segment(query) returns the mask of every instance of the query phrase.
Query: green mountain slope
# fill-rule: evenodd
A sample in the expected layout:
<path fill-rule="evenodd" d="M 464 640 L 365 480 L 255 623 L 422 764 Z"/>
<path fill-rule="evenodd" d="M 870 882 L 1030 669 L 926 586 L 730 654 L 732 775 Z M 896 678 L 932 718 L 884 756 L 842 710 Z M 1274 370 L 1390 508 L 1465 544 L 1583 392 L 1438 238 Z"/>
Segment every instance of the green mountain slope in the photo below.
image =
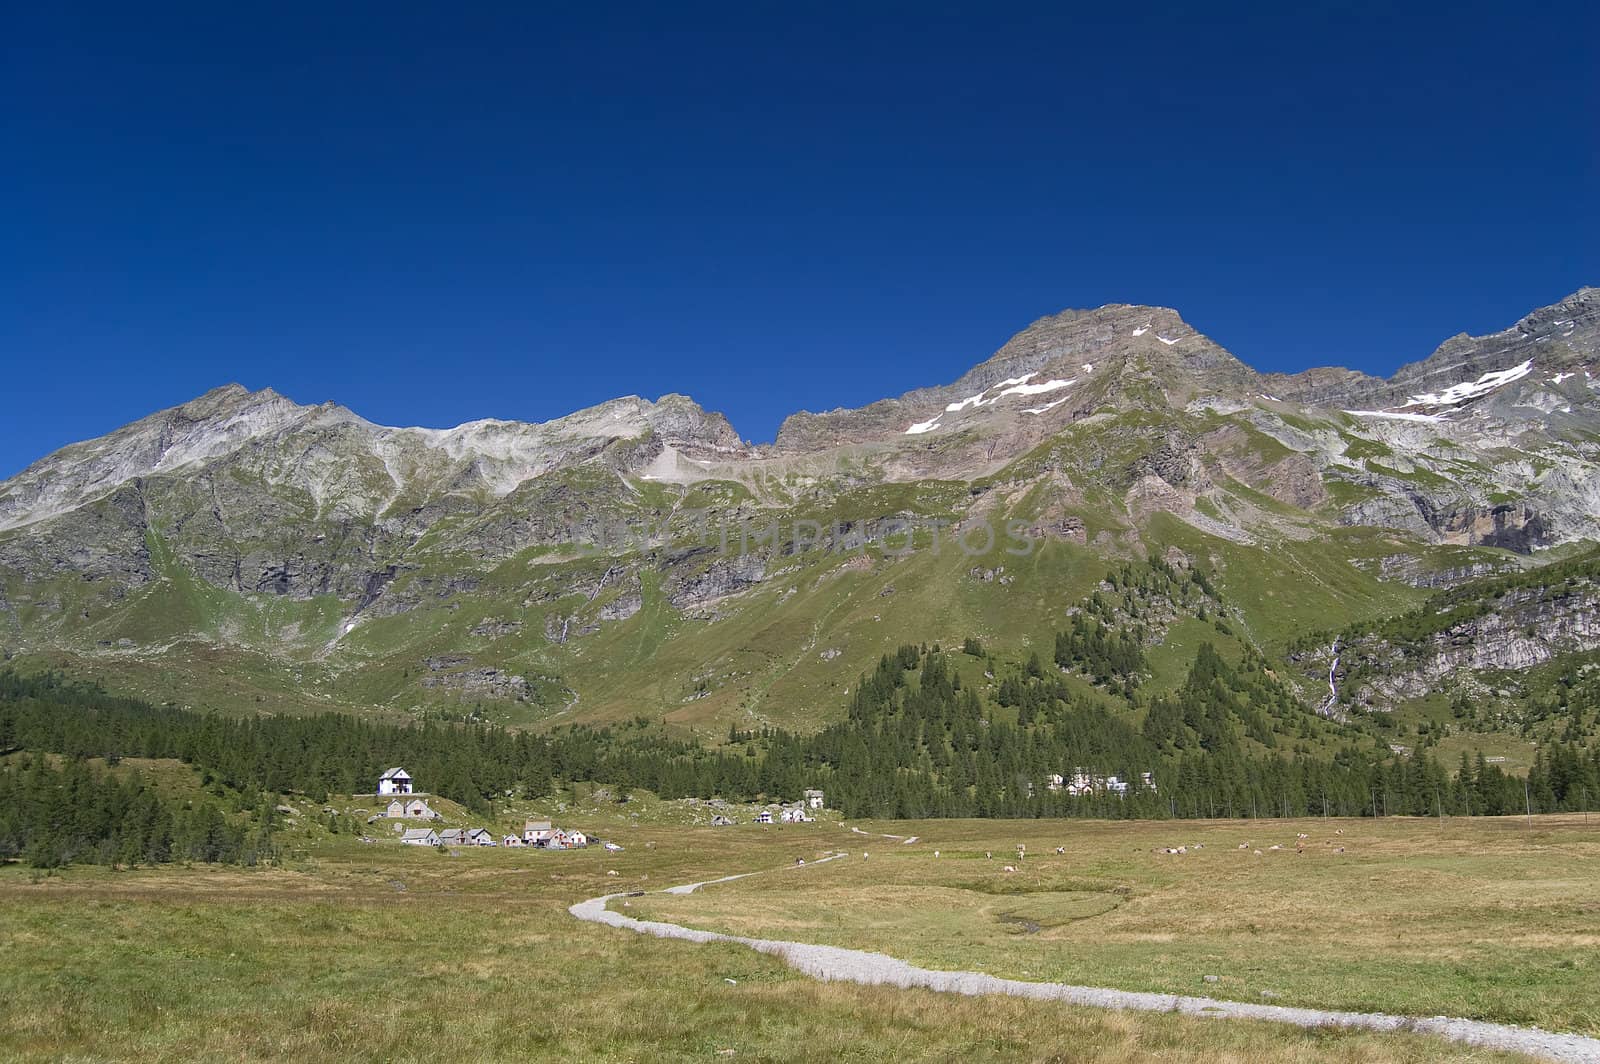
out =
<path fill-rule="evenodd" d="M 1355 632 L 1420 607 L 1434 590 L 1563 558 L 1600 533 L 1600 408 L 1587 383 L 1600 343 L 1600 300 L 1589 288 L 1490 337 L 1456 338 L 1387 381 L 1326 369 L 1285 378 L 1259 375 L 1165 309 L 1117 305 L 1041 319 L 959 380 L 850 411 L 795 415 L 771 447 L 743 443 L 724 419 L 679 396 L 619 400 L 543 425 L 480 421 L 448 431 L 382 428 L 334 405 L 308 406 L 231 386 L 46 458 L 0 486 L 0 652 L 22 668 L 61 667 L 151 699 L 235 712 L 345 710 L 394 719 L 472 719 L 537 728 L 643 718 L 709 741 L 732 727 L 814 732 L 839 719 L 857 678 L 900 645 L 980 643 L 1008 661 L 1053 657 L 1055 636 L 1123 564 L 1204 572 L 1220 598 L 1202 621 L 1193 602 L 1170 608 L 1157 625 L 1120 603 L 1104 618 L 1119 630 L 1139 628 L 1146 669 L 1136 700 L 1179 687 L 1205 637 L 1226 653 L 1261 655 L 1307 710 L 1322 704 L 1326 679 L 1285 659 L 1314 633 Z M 1586 628 L 1562 653 L 1592 651 Z"/>

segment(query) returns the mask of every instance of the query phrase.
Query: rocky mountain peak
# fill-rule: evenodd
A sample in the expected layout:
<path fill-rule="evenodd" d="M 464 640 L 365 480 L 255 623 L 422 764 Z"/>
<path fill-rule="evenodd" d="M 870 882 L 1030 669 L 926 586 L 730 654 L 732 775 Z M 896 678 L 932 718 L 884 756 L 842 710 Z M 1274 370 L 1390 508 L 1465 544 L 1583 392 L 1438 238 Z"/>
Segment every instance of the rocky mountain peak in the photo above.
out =
<path fill-rule="evenodd" d="M 235 451 L 249 441 L 301 423 L 315 408 L 303 407 L 269 389 L 253 392 L 237 384 L 229 384 L 175 407 L 152 414 L 98 439 L 70 445 L 34 464 L 0 488 L 0 529 L 46 518 L 137 478 L 174 470 Z"/>
<path fill-rule="evenodd" d="M 1086 363 L 1110 372 L 1130 368 L 1177 392 L 1248 389 L 1255 381 L 1255 372 L 1183 319 L 1176 310 L 1159 306 L 1110 304 L 1090 310 L 1070 310 L 1038 320 L 1016 335 L 979 368 L 999 367 L 1013 371 L 1069 371 Z"/>
<path fill-rule="evenodd" d="M 668 394 L 653 402 L 636 396 L 623 397 L 543 423 L 485 418 L 446 429 L 394 428 L 377 425 L 336 404 L 300 405 L 269 388 L 253 391 L 233 382 L 133 423 L 99 439 L 72 445 L 41 460 L 0 486 L 0 529 L 30 524 L 59 515 L 129 483 L 227 461 L 262 479 L 304 489 L 316 502 L 353 515 L 378 514 L 411 487 L 426 491 L 486 491 L 498 497 L 553 469 L 592 458 L 619 439 L 650 439 L 649 447 L 635 461 L 648 462 L 665 448 L 693 456 L 722 457 L 745 455 L 749 450 L 723 415 L 707 412 L 686 395 Z"/>
<path fill-rule="evenodd" d="M 779 452 L 805 452 L 848 443 L 885 442 L 908 436 L 931 437 L 974 426 L 1033 421 L 1045 426 L 1057 424 L 1104 402 L 1149 401 L 1156 394 L 1179 406 L 1200 395 L 1221 393 L 1243 395 L 1253 391 L 1259 375 L 1166 307 L 1111 304 L 1088 310 L 1069 310 L 1039 319 L 1009 339 L 997 352 L 949 385 L 920 389 L 855 410 L 837 410 L 822 414 L 800 412 L 783 422 L 775 448 Z M 1024 440 L 1037 434 L 1034 425 L 1020 435 Z"/>

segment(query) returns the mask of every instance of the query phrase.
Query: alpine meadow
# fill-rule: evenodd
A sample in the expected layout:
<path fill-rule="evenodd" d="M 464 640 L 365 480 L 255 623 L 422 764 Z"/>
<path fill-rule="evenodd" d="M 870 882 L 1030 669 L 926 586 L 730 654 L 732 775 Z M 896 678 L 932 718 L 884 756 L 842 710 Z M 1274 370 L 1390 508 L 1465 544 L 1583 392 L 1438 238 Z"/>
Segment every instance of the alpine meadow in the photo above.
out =
<path fill-rule="evenodd" d="M 681 927 L 883 953 L 914 966 L 1012 980 L 1041 997 L 1079 1059 L 1451 1059 L 1507 1052 L 1590 1060 L 1600 1028 L 1592 1003 L 1600 790 L 1600 405 L 1589 385 L 1600 336 L 1596 290 L 1586 289 L 1492 336 L 1456 339 L 1387 382 L 1336 369 L 1262 377 L 1160 308 L 1110 307 L 1041 319 L 960 380 L 853 411 L 793 415 L 773 445 L 753 446 L 686 398 L 624 399 L 542 425 L 479 421 L 448 432 L 381 428 L 344 409 L 228 387 L 43 459 L 0 487 L 6 670 L 0 674 L 0 875 L 14 957 L 5 1039 L 13 1055 L 370 1058 L 515 1055 L 527 1046 L 599 1059 L 663 1059 L 733 1050 L 763 1057 L 866 1057 L 1036 1056 L 1038 1041 L 1015 1042 L 1009 1004 L 951 1004 L 909 1021 L 937 980 L 716 947 L 634 941 L 627 927 L 586 929 L 562 910 L 588 897 Z M 92 943 L 178 942 L 179 915 L 212 931 L 154 965 L 91 978 Z M 531 1002 L 565 1001 L 560 1029 L 437 1024 L 465 1000 L 474 1015 L 527 1015 Z M 414 958 L 445 976 L 396 1001 L 384 976 Z M 690 975 L 692 1010 L 653 1002 L 659 964 Z M 1141 993 L 1193 1017 L 1130 1018 L 1093 1011 Z M 768 875 L 688 893 L 652 895 L 657 883 L 766 871 Z M 327 952 L 307 984 L 281 981 L 313 936 Z M 643 1012 L 681 1017 L 643 1041 L 614 1018 Z M 839 1043 L 837 1030 L 886 1023 L 880 1041 Z M 773 1018 L 731 1031 L 717 1015 L 754 1009 Z M 840 980 L 910 986 L 846 992 Z M 238 997 L 274 971 L 271 995 Z M 1205 1017 L 1249 1001 L 1235 1022 Z"/>

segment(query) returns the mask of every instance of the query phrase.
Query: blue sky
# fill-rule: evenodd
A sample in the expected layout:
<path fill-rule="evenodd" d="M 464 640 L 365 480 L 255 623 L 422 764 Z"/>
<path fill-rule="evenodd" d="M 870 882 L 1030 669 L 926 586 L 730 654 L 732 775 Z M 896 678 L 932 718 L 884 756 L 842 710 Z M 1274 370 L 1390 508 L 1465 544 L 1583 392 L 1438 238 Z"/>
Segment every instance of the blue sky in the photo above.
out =
<path fill-rule="evenodd" d="M 1587 51 L 1600 19 L 1582 5 L 1181 5 L 1073 14 L 1062 5 L 727 5 L 233 5 L 29 6 L 11 13 L 0 51 L 0 204 L 0 354 L 11 399 L 0 427 L 0 477 L 52 450 L 234 380 L 308 402 L 335 400 L 380 423 L 442 426 L 484 416 L 544 420 L 619 394 L 689 393 L 755 440 L 771 439 L 785 413 L 856 404 L 956 377 L 1033 319 L 1064 308 L 1123 302 L 1166 304 L 1257 368 L 1289 370 L 1332 362 L 1387 373 L 1458 331 L 1491 332 L 1599 277 L 1600 84 Z"/>

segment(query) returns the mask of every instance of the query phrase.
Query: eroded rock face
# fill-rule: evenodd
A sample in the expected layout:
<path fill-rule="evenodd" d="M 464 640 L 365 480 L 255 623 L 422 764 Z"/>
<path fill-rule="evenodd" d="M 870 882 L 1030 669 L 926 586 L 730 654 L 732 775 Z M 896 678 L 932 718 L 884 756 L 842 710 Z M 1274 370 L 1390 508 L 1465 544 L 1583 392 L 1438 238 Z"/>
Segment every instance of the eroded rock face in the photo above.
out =
<path fill-rule="evenodd" d="M 599 618 L 604 621 L 619 621 L 628 619 L 640 611 L 643 605 L 643 598 L 641 593 L 634 591 L 619 596 L 602 606 L 598 612 Z"/>
<path fill-rule="evenodd" d="M 1475 672 L 1490 670 L 1526 670 L 1565 654 L 1600 649 L 1600 594 L 1591 588 L 1555 597 L 1538 589 L 1509 592 L 1496 602 L 1496 609 L 1431 636 L 1419 653 L 1407 654 L 1383 641 L 1371 640 L 1357 642 L 1344 648 L 1347 664 L 1361 664 L 1365 691 L 1357 696 L 1368 705 L 1380 709 L 1402 700 L 1421 697 Z"/>
<path fill-rule="evenodd" d="M 688 564 L 668 570 L 664 591 L 668 601 L 674 608 L 685 609 L 703 605 L 747 589 L 763 580 L 768 569 L 765 558 L 752 553 L 724 554 L 709 548 L 694 555 L 702 560 L 709 558 L 703 569 Z"/>
<path fill-rule="evenodd" d="M 508 673 L 493 667 L 482 666 L 446 672 L 436 672 L 423 676 L 420 681 L 423 687 L 452 694 L 465 699 L 491 699 L 527 701 L 534 697 L 532 685 L 522 676 Z"/>
<path fill-rule="evenodd" d="M 1435 525 L 1445 542 L 1506 548 L 1520 553 L 1528 553 L 1536 548 L 1551 545 L 1552 538 L 1543 518 L 1527 505 L 1503 504 L 1487 508 L 1467 507 L 1441 515 Z"/>
<path fill-rule="evenodd" d="M 1438 590 L 1452 587 L 1504 571 L 1504 566 L 1485 561 L 1434 569 L 1425 567 L 1417 556 L 1408 554 L 1396 554 L 1379 559 L 1378 574 L 1383 579 L 1407 584 L 1413 587 Z"/>

